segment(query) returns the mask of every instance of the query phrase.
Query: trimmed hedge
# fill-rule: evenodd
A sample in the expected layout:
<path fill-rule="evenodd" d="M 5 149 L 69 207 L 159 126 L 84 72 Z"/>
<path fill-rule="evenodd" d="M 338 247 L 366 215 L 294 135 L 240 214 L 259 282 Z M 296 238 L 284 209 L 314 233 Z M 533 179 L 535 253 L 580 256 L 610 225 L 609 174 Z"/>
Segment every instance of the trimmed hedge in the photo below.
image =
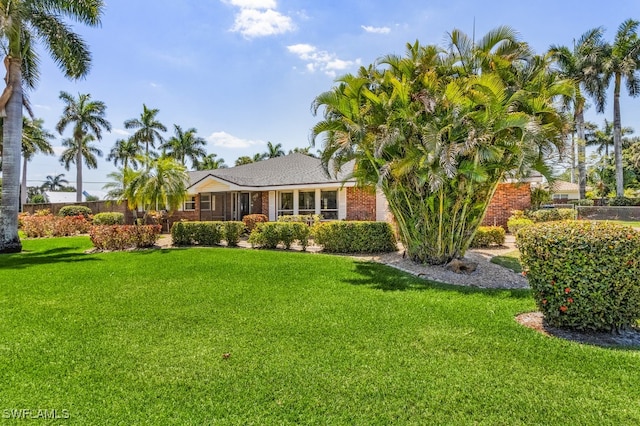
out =
<path fill-rule="evenodd" d="M 251 214 L 243 216 L 242 220 L 246 229 L 249 233 L 255 228 L 258 223 L 263 223 L 268 222 L 268 217 L 263 214 Z"/>
<path fill-rule="evenodd" d="M 523 217 L 519 218 L 515 217 L 510 217 L 507 222 L 507 228 L 511 234 L 516 235 L 519 230 L 534 224 L 534 221 Z"/>
<path fill-rule="evenodd" d="M 60 209 L 58 213 L 59 216 L 77 216 L 81 215 L 87 218 L 92 214 L 91 209 L 85 206 L 73 205 L 65 206 Z"/>
<path fill-rule="evenodd" d="M 503 227 L 497 226 L 480 226 L 477 230 L 473 240 L 470 247 L 474 248 L 487 247 L 494 245 L 501 246 L 505 243 L 505 235 L 506 233 Z"/>
<path fill-rule="evenodd" d="M 117 212 L 104 212 L 102 213 L 98 213 L 93 216 L 93 225 L 124 225 L 124 214 Z"/>
<path fill-rule="evenodd" d="M 585 330 L 617 330 L 633 326 L 640 317 L 640 234 L 629 227 L 605 223 L 578 221 L 536 224 L 518 231 L 517 244 L 520 250 L 524 274 L 528 277 L 536 304 L 550 325 Z"/>
<path fill-rule="evenodd" d="M 102 250 L 119 250 L 147 248 L 154 246 L 160 233 L 161 229 L 161 225 L 100 225 L 96 226 L 92 226 L 89 232 L 90 239 L 96 248 Z"/>
<path fill-rule="evenodd" d="M 577 216 L 577 210 L 570 208 L 561 208 L 559 209 L 554 208 L 550 209 L 542 209 L 527 213 L 528 218 L 533 220 L 535 223 L 542 222 L 556 221 L 567 220 L 575 220 Z"/>
<path fill-rule="evenodd" d="M 390 224 L 386 222 L 358 221 L 332 221 L 320 223 L 314 226 L 313 233 L 315 243 L 321 245 L 325 252 L 340 253 L 365 253 L 388 252 L 397 251 L 397 244 L 396 239 Z"/>
<path fill-rule="evenodd" d="M 83 215 L 59 217 L 61 216 L 54 216 L 50 214 L 46 215 L 35 215 L 21 214 L 19 220 L 21 229 L 28 238 L 36 238 L 53 237 L 70 236 L 87 233 L 92 225 Z"/>
<path fill-rule="evenodd" d="M 304 223 L 311 226 L 321 222 L 323 216 L 313 214 L 315 215 L 284 215 L 278 216 L 277 221 L 280 222 L 299 222 Z"/>
<path fill-rule="evenodd" d="M 192 245 L 211 246 L 219 245 L 223 240 L 227 241 L 227 246 L 236 246 L 244 229 L 244 223 L 240 222 L 209 221 L 207 222 L 175 222 L 171 228 L 172 242 L 174 246 L 188 246 Z"/>
<path fill-rule="evenodd" d="M 276 249 L 280 243 L 286 249 L 290 248 L 292 244 L 296 241 L 302 246 L 304 252 L 308 246 L 308 242 L 311 232 L 311 228 L 304 223 L 298 222 L 268 222 L 259 224 L 251 233 L 248 240 L 252 247 L 259 248 Z"/>

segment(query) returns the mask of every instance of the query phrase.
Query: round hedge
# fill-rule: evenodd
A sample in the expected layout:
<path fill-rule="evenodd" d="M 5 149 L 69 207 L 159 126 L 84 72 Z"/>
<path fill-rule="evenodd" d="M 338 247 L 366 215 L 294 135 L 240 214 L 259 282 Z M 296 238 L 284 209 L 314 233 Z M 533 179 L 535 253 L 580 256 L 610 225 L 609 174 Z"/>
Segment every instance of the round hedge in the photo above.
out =
<path fill-rule="evenodd" d="M 59 216 L 78 216 L 82 215 L 86 218 L 92 214 L 92 210 L 86 206 L 76 205 L 69 205 L 61 208 L 58 213 Z"/>
<path fill-rule="evenodd" d="M 523 270 L 529 281 L 537 305 L 550 325 L 561 327 L 607 331 L 623 329 L 635 325 L 640 317 L 640 233 L 629 227 L 599 222 L 577 221 L 538 223 L 520 230 L 517 235 L 517 244 L 520 250 Z"/>

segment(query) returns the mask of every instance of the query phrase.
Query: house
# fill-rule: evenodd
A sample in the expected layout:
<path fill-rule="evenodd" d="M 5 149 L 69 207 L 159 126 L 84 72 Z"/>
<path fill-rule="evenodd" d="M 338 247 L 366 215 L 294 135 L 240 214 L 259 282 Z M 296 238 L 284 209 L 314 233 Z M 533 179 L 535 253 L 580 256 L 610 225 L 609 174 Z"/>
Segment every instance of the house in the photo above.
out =
<path fill-rule="evenodd" d="M 550 187 L 554 203 L 561 204 L 567 203 L 572 200 L 580 200 L 579 185 L 575 183 L 564 181 L 555 181 Z"/>
<path fill-rule="evenodd" d="M 389 216 L 386 200 L 381 192 L 357 187 L 354 179 L 350 179 L 349 175 L 353 168 L 353 162 L 346 164 L 340 173 L 334 176 L 328 176 L 323 169 L 320 159 L 298 153 L 293 153 L 286 156 L 278 157 L 231 168 L 189 172 L 188 196 L 182 208 L 171 216 L 170 221 L 182 220 L 208 221 L 215 220 L 241 220 L 247 214 L 265 214 L 272 222 L 282 215 L 295 215 L 320 214 L 324 219 L 353 220 L 388 220 Z"/>

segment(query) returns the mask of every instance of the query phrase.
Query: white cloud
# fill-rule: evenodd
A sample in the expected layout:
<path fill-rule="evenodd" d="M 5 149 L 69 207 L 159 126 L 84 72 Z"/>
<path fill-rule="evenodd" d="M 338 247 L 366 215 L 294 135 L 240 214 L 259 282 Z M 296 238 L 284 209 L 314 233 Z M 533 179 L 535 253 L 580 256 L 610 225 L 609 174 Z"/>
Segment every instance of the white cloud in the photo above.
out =
<path fill-rule="evenodd" d="M 388 27 L 378 27 L 368 26 L 362 25 L 361 27 L 366 31 L 364 32 L 379 34 L 387 34 L 391 32 L 391 29 Z"/>
<path fill-rule="evenodd" d="M 299 57 L 302 60 L 306 62 L 306 69 L 310 72 L 321 71 L 334 78 L 338 72 L 343 72 L 355 66 L 359 66 L 361 61 L 358 59 L 351 61 L 338 58 L 336 54 L 325 51 L 319 50 L 314 46 L 307 44 L 298 44 L 287 46 L 288 51 Z"/>
<path fill-rule="evenodd" d="M 33 108 L 34 107 L 38 109 L 49 110 L 53 109 L 48 105 L 36 104 L 33 104 Z"/>
<path fill-rule="evenodd" d="M 113 130 L 112 128 L 112 133 L 114 133 L 118 135 L 125 136 L 130 136 L 131 134 L 131 133 L 123 129 L 115 128 Z"/>
<path fill-rule="evenodd" d="M 258 140 L 256 141 L 252 140 L 242 139 L 227 133 L 223 131 L 213 133 L 206 139 L 210 142 L 215 146 L 226 148 L 246 148 L 257 145 L 263 145 L 265 142 Z"/>
<path fill-rule="evenodd" d="M 232 32 L 238 32 L 247 38 L 264 37 L 294 31 L 296 27 L 291 17 L 287 16 L 276 10 L 278 5 L 275 0 L 225 0 L 225 2 L 240 9 L 236 14 L 233 27 L 231 29 Z"/>

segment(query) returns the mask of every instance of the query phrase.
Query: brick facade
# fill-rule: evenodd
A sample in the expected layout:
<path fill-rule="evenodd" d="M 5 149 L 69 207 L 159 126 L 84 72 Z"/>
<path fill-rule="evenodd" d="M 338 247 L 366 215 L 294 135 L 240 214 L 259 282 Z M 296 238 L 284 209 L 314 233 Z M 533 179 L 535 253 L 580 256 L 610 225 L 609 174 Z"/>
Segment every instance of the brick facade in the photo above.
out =
<path fill-rule="evenodd" d="M 531 208 L 530 183 L 524 183 L 514 184 L 506 183 L 500 183 L 490 203 L 482 225 L 487 226 L 501 226 L 506 229 L 508 218 L 512 215 L 512 210 L 523 210 Z"/>
<path fill-rule="evenodd" d="M 269 217 L 269 193 L 268 191 L 264 191 L 262 192 L 261 205 L 261 210 L 259 213 Z"/>
<path fill-rule="evenodd" d="M 346 187 L 347 209 L 346 220 L 359 220 L 376 221 L 376 195 L 375 190 L 371 189 L 354 187 Z"/>

